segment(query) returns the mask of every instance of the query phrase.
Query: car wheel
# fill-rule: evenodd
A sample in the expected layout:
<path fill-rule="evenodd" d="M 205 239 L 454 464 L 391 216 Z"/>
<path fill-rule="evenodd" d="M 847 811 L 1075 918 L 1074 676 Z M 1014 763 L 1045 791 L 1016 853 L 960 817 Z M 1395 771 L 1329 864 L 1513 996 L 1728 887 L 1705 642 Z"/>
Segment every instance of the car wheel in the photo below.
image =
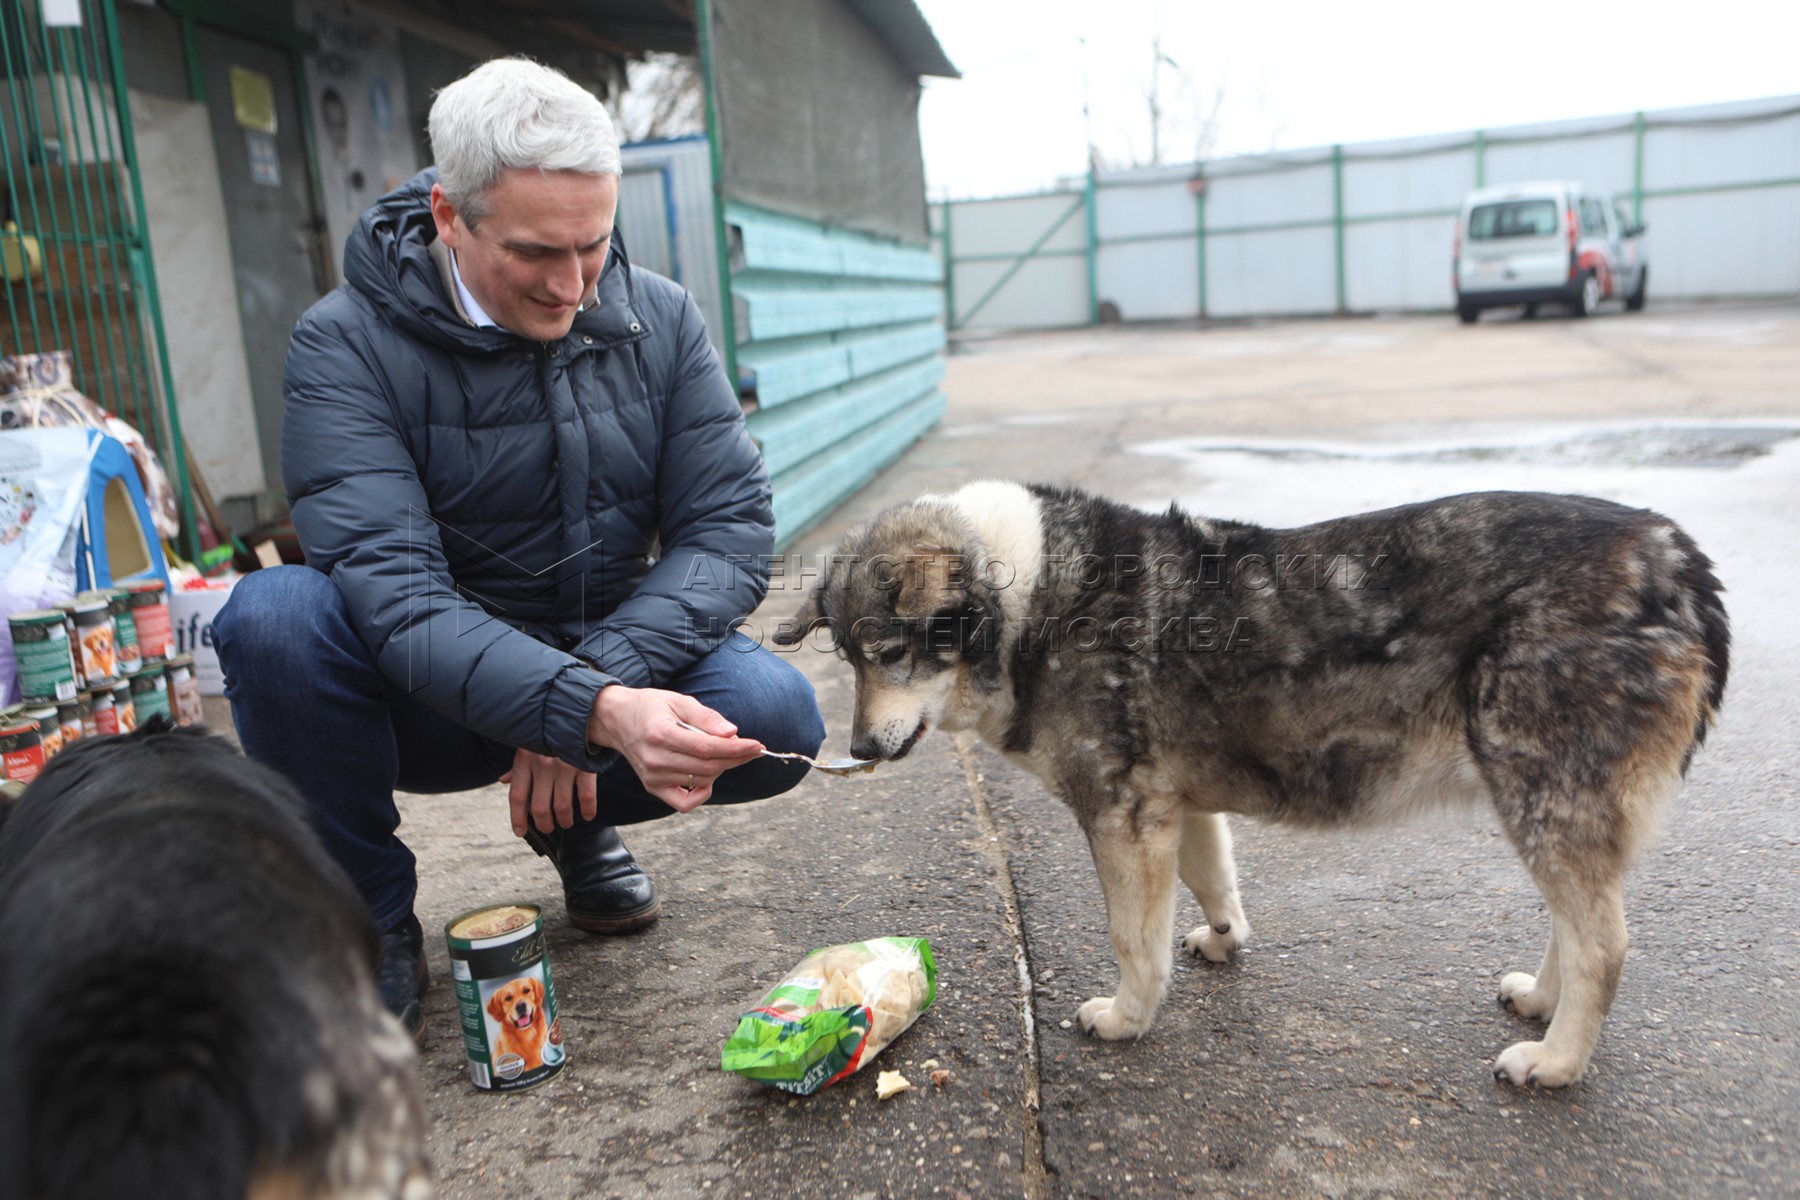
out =
<path fill-rule="evenodd" d="M 1465 325 L 1475 323 L 1479 315 L 1479 307 L 1467 302 L 1459 302 L 1457 309 L 1457 314 L 1460 322 Z"/>
<path fill-rule="evenodd" d="M 1528 303 L 1523 306 L 1522 313 L 1522 318 L 1528 320 L 1535 319 L 1538 314 L 1538 305 L 1535 303 Z"/>
<path fill-rule="evenodd" d="M 1643 309 L 1646 301 L 1647 279 L 1647 266 L 1640 270 L 1639 278 L 1633 292 L 1626 298 L 1625 305 L 1627 311 L 1637 312 Z"/>
<path fill-rule="evenodd" d="M 1575 308 L 1574 315 L 1581 318 L 1589 317 L 1595 313 L 1601 300 L 1601 287 L 1596 273 L 1590 272 L 1582 278 Z"/>

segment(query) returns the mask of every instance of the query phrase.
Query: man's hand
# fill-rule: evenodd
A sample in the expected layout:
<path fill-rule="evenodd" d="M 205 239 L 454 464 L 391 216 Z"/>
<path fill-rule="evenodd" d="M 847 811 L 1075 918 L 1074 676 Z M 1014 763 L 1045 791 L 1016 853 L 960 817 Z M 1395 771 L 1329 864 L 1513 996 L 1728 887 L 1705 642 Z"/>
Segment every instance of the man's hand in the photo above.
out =
<path fill-rule="evenodd" d="M 680 813 L 693 810 L 710 798 L 714 781 L 723 771 L 756 759 L 763 751 L 762 743 L 738 737 L 736 727 L 718 713 L 686 695 L 659 689 L 635 688 L 614 684 L 601 688 L 588 723 L 589 741 L 617 750 L 627 759 L 647 791 Z M 682 727 L 681 721 L 694 726 L 703 732 Z"/>
<path fill-rule="evenodd" d="M 537 754 L 525 749 L 517 749 L 511 770 L 500 778 L 500 783 L 510 783 L 509 799 L 514 836 L 525 836 L 528 821 L 545 833 L 558 826 L 568 829 L 574 822 L 574 806 L 577 801 L 583 819 L 592 821 L 597 813 L 595 773 L 580 770 L 557 758 Z"/>

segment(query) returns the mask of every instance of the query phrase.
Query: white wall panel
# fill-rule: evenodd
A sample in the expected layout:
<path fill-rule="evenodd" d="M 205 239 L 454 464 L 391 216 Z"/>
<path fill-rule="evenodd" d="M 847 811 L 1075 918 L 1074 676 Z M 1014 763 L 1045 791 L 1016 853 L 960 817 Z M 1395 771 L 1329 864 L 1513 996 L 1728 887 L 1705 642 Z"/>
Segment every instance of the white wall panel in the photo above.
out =
<path fill-rule="evenodd" d="M 1628 130 L 1618 133 L 1546 142 L 1510 143 L 1503 140 L 1489 141 L 1486 148 L 1485 184 L 1492 186 L 1539 180 L 1574 180 L 1602 191 L 1617 193 L 1629 192 L 1634 183 L 1634 135 Z"/>
<path fill-rule="evenodd" d="M 1454 303 L 1450 260 L 1455 218 L 1442 217 L 1352 224 L 1345 229 L 1346 303 L 1353 312 L 1442 310 Z"/>
<path fill-rule="evenodd" d="M 956 328 L 989 329 L 1054 328 L 1085 325 L 1089 319 L 1085 257 L 1079 256 L 1029 259 L 978 311 L 970 311 L 1011 266 L 1005 262 L 958 263 L 955 279 Z"/>
<path fill-rule="evenodd" d="M 1176 233 L 1192 237 L 1197 225 L 1197 199 L 1187 181 L 1152 185 L 1109 186 L 1103 183 L 1097 188 L 1098 206 L 1097 233 L 1100 241 L 1156 234 Z"/>
<path fill-rule="evenodd" d="M 1345 216 L 1350 217 L 1439 210 L 1456 210 L 1474 183 L 1474 153 L 1467 147 L 1455 151 L 1411 157 L 1363 160 L 1347 155 L 1344 166 L 1343 196 Z"/>
<path fill-rule="evenodd" d="M 1085 216 L 1079 209 L 1066 216 L 1083 198 L 1078 192 L 954 204 L 951 250 L 958 259 L 978 254 L 1024 254 L 1060 219 L 1061 224 L 1040 249 L 1047 250 L 1068 249 L 1083 250 L 1086 238 Z"/>
<path fill-rule="evenodd" d="M 1743 125 L 1710 124 L 1655 128 L 1645 130 L 1645 190 L 1736 183 L 1800 176 L 1800 113 L 1782 120 Z"/>
<path fill-rule="evenodd" d="M 1222 174 L 1209 177 L 1206 204 L 1206 224 L 1211 229 L 1295 221 L 1329 219 L 1333 211 L 1333 181 L 1330 163 L 1320 166 L 1297 168 L 1256 175 Z"/>
<path fill-rule="evenodd" d="M 1225 316 L 1328 313 L 1335 310 L 1335 244 L 1330 228 L 1218 236 L 1207 240 L 1208 315 Z"/>
<path fill-rule="evenodd" d="M 1794 249 L 1794 231 L 1800 228 L 1800 187 L 1758 189 L 1646 199 L 1644 212 L 1650 301 L 1672 296 L 1693 297 L 1800 294 L 1800 254 Z"/>
<path fill-rule="evenodd" d="M 1101 247 L 1097 265 L 1097 281 L 1100 301 L 1114 303 L 1125 321 L 1192 318 L 1198 314 L 1198 271 L 1197 248 L 1192 236 L 1155 241 L 1137 242 Z"/>

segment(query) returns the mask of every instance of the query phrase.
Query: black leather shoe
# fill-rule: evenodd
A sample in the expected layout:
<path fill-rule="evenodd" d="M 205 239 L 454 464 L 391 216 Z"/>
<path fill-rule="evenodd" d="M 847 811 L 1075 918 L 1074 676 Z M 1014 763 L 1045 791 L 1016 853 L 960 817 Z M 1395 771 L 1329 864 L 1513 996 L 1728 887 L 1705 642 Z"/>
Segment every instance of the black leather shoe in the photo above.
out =
<path fill-rule="evenodd" d="M 410 911 L 400 924 L 382 933 L 377 974 L 377 985 L 385 1005 L 401 1022 L 407 1032 L 416 1039 L 423 1029 L 422 998 L 429 986 L 428 964 L 424 954 L 422 929 L 415 915 Z"/>
<path fill-rule="evenodd" d="M 614 827 L 589 824 L 543 833 L 528 825 L 525 839 L 537 853 L 550 859 L 562 877 L 569 923 L 585 931 L 598 934 L 622 934 L 645 928 L 660 916 L 660 903 L 650 879 L 625 846 Z"/>

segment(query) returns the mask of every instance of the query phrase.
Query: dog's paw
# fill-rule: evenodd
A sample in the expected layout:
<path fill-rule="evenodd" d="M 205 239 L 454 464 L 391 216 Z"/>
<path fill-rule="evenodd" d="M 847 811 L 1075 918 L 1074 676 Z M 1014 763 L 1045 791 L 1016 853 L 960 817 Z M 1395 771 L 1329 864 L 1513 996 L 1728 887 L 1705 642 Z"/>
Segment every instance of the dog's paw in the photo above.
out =
<path fill-rule="evenodd" d="M 1082 1028 L 1105 1040 L 1124 1040 L 1138 1038 L 1149 1026 L 1149 1020 L 1135 1022 L 1125 1019 L 1115 1006 L 1115 997 L 1096 997 L 1084 1003 L 1078 1011 L 1077 1018 Z"/>
<path fill-rule="evenodd" d="M 1558 1056 L 1548 1053 L 1545 1042 L 1518 1042 L 1503 1052 L 1495 1062 L 1493 1076 L 1520 1086 L 1532 1085 L 1547 1088 L 1564 1087 L 1579 1078 L 1585 1064 L 1564 1056 Z"/>
<path fill-rule="evenodd" d="M 1528 973 L 1516 972 L 1505 975 L 1499 983 L 1498 1003 L 1520 1016 L 1546 1021 L 1553 1017 L 1557 1003 L 1557 997 L 1538 988 L 1536 977 Z"/>
<path fill-rule="evenodd" d="M 1195 927 L 1184 939 L 1182 945 L 1188 953 L 1215 963 L 1227 962 L 1234 951 L 1246 943 L 1250 933 L 1247 921 L 1240 916 L 1229 922 L 1221 922 L 1217 925 L 1203 924 Z"/>

